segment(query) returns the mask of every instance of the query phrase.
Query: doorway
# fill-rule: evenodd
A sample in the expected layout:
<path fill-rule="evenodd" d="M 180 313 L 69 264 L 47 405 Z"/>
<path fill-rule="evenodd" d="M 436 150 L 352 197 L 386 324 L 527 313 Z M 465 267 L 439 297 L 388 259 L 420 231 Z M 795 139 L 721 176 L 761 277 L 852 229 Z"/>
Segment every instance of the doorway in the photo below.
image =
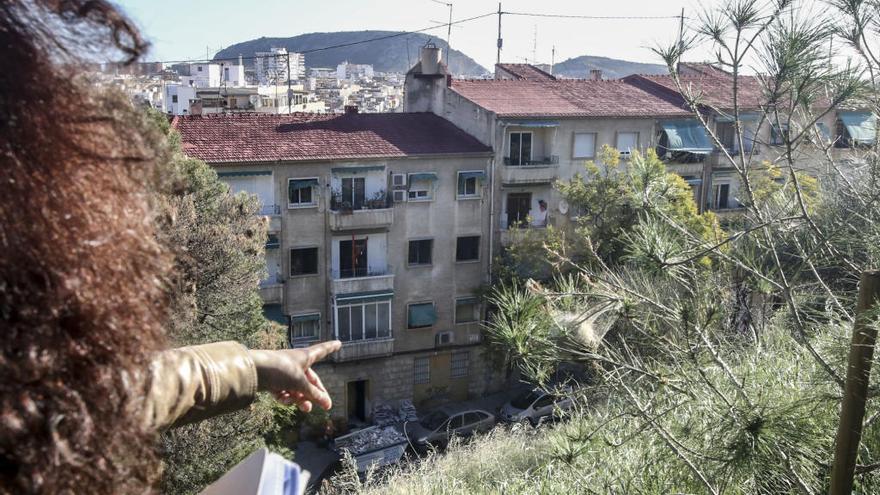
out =
<path fill-rule="evenodd" d="M 528 227 L 527 218 L 531 209 L 531 193 L 507 193 L 507 223 L 508 228 Z"/>
<path fill-rule="evenodd" d="M 367 238 L 362 239 L 356 239 L 340 241 L 339 246 L 340 252 L 339 256 L 340 272 L 340 278 L 345 278 L 362 277 L 367 275 Z"/>
<path fill-rule="evenodd" d="M 350 422 L 366 422 L 367 418 L 367 404 L 368 380 L 359 380 L 357 381 L 348 382 L 347 387 L 347 395 L 346 400 L 348 418 Z"/>

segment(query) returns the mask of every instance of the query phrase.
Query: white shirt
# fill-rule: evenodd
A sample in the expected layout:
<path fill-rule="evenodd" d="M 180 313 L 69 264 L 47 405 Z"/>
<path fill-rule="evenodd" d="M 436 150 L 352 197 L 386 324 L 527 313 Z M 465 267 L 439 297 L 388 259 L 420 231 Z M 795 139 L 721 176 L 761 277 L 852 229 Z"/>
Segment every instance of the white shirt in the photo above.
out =
<path fill-rule="evenodd" d="M 547 223 L 547 215 L 548 211 L 545 209 L 538 208 L 540 209 L 535 210 L 532 216 L 532 227 L 545 227 Z"/>

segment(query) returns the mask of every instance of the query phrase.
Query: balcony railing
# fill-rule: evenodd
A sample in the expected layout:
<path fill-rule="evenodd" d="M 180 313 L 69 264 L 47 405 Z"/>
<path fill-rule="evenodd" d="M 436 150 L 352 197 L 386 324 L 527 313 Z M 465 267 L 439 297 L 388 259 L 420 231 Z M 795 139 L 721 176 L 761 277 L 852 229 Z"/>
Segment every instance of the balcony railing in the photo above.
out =
<path fill-rule="evenodd" d="M 337 362 L 350 361 L 361 359 L 391 355 L 393 351 L 394 338 L 382 338 L 376 339 L 362 340 L 343 342 L 342 348 L 338 351 L 332 354 L 332 359 Z"/>
<path fill-rule="evenodd" d="M 538 166 L 555 165 L 559 164 L 559 155 L 552 155 L 537 159 L 519 161 L 517 160 L 512 160 L 511 157 L 504 157 L 504 164 L 507 166 Z"/>
<path fill-rule="evenodd" d="M 341 194 L 335 193 L 331 196 L 330 210 L 336 212 L 349 212 L 365 210 L 374 210 L 390 208 L 393 206 L 391 195 L 385 191 L 380 191 L 369 198 L 356 198 L 353 200 L 343 200 Z"/>
<path fill-rule="evenodd" d="M 391 274 L 390 270 L 388 266 L 383 266 L 379 267 L 360 267 L 349 269 L 334 269 L 332 273 L 334 279 L 343 279 L 369 277 L 382 276 Z"/>
<path fill-rule="evenodd" d="M 280 205 L 274 204 L 267 205 L 262 205 L 260 209 L 258 214 L 263 216 L 267 216 L 280 215 L 281 211 Z"/>

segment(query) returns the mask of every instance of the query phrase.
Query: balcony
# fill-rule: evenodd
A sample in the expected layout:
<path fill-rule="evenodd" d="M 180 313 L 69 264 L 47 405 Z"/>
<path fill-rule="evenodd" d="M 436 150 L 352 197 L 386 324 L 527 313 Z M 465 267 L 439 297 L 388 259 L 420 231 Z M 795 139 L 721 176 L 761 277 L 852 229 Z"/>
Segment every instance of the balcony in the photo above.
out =
<path fill-rule="evenodd" d="M 551 156 L 544 157 L 540 159 L 532 160 L 525 161 L 521 163 L 513 163 L 513 160 L 509 157 L 504 157 L 504 165 L 509 166 L 525 167 L 536 166 L 540 166 L 559 165 L 559 156 L 555 155 L 549 155 Z"/>
<path fill-rule="evenodd" d="M 261 206 L 258 214 L 269 218 L 268 232 L 281 232 L 281 209 L 280 205 L 274 204 L 267 204 Z"/>
<path fill-rule="evenodd" d="M 379 191 L 370 200 L 364 199 L 353 202 L 343 201 L 339 195 L 331 196 L 330 214 L 330 230 L 335 231 L 342 231 L 362 229 L 387 228 L 393 223 L 393 205 L 390 195 L 383 191 Z"/>
<path fill-rule="evenodd" d="M 393 353 L 394 338 L 384 338 L 382 339 L 375 339 L 344 342 L 341 349 L 332 355 L 332 359 L 336 362 L 344 362 L 370 358 L 388 356 Z"/>
<path fill-rule="evenodd" d="M 553 182 L 558 178 L 559 160 L 555 155 L 544 160 L 538 161 L 531 161 L 523 165 L 512 165 L 501 168 L 501 176 L 502 184 L 548 184 Z M 505 164 L 507 165 L 509 161 L 505 156 Z"/>
<path fill-rule="evenodd" d="M 344 270 L 334 269 L 332 273 L 331 290 L 333 294 L 345 294 L 362 292 L 383 291 L 392 291 L 394 287 L 394 275 L 390 270 L 388 266 L 379 268 Z"/>
<path fill-rule="evenodd" d="M 283 290 L 284 285 L 273 280 L 269 281 L 260 282 L 259 292 L 264 304 L 282 304 Z"/>
<path fill-rule="evenodd" d="M 503 229 L 500 232 L 500 242 L 502 246 L 506 247 L 525 239 L 545 239 L 548 231 L 546 227 L 518 227 Z"/>

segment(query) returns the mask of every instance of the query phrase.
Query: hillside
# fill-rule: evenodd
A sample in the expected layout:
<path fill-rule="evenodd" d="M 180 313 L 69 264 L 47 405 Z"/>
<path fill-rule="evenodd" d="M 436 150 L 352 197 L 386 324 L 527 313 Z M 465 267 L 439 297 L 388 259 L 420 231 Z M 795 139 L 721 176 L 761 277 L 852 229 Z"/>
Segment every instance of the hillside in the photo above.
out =
<path fill-rule="evenodd" d="M 609 79 L 620 78 L 632 74 L 666 74 L 667 70 L 664 65 L 633 62 L 603 57 L 585 55 L 566 60 L 554 65 L 553 73 L 558 76 L 576 78 L 588 78 L 590 69 L 598 69 L 602 70 L 604 78 Z"/>
<path fill-rule="evenodd" d="M 314 52 L 305 54 L 306 67 L 333 67 L 346 60 L 352 63 L 371 64 L 376 71 L 389 72 L 406 72 L 418 59 L 420 47 L 430 40 L 443 49 L 443 57 L 447 62 L 451 60 L 451 72 L 456 75 L 477 76 L 485 74 L 488 70 L 460 51 L 453 49 L 449 58 L 445 41 L 425 34 L 413 34 Z M 290 51 L 301 52 L 396 34 L 392 31 L 352 31 L 348 32 L 312 33 L 286 38 L 262 38 L 246 41 L 232 45 L 218 52 L 214 59 L 234 59 L 241 55 L 248 57 L 260 51 L 267 51 L 273 47 L 285 47 Z M 248 61 L 245 65 L 251 65 L 253 61 Z"/>

